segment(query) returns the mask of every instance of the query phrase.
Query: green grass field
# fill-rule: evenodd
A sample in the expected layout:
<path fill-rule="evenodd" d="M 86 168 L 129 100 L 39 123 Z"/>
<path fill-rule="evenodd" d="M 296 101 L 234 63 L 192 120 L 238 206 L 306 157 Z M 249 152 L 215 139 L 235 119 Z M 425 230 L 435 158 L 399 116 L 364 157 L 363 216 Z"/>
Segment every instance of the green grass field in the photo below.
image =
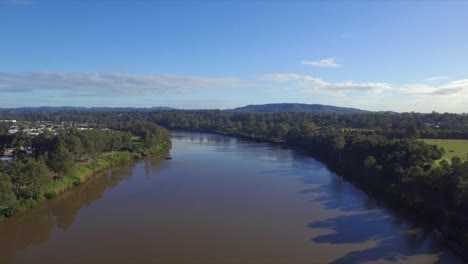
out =
<path fill-rule="evenodd" d="M 445 149 L 445 153 L 442 159 L 444 159 L 450 162 L 451 158 L 454 157 L 458 157 L 462 159 L 462 160 L 466 160 L 467 159 L 468 149 L 468 140 L 450 139 L 422 139 L 426 144 L 435 145 L 436 145 Z"/>

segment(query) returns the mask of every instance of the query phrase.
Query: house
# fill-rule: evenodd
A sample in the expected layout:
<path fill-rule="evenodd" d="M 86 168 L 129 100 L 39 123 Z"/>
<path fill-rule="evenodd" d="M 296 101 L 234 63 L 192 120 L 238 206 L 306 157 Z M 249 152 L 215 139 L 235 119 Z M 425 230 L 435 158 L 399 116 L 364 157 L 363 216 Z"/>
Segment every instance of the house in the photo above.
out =
<path fill-rule="evenodd" d="M 9 131 L 8 129 L 8 134 L 15 134 L 20 130 L 16 129 L 10 129 Z"/>
<path fill-rule="evenodd" d="M 8 148 L 4 150 L 3 155 L 4 156 L 13 156 L 14 150 L 14 148 Z"/>

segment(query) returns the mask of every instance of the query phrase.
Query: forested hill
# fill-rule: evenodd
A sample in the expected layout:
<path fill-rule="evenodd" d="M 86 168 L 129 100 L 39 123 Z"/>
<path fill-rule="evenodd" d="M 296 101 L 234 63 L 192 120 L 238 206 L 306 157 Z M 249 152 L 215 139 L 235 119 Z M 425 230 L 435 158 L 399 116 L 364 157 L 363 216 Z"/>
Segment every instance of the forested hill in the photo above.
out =
<path fill-rule="evenodd" d="M 291 112 L 325 113 L 344 114 L 354 114 L 373 113 L 369 111 L 359 109 L 334 106 L 329 105 L 313 104 L 287 103 L 271 103 L 273 104 L 251 105 L 226 110 L 224 111 L 243 112 L 270 113 Z M 0 113 L 54 113 L 66 111 L 89 112 L 145 112 L 165 110 L 176 110 L 175 108 L 165 107 L 151 107 L 147 108 L 131 107 L 85 107 L 63 106 L 58 107 L 44 106 L 38 107 L 30 107 L 8 108 L 0 108 Z"/>
<path fill-rule="evenodd" d="M 311 104 L 286 103 L 279 103 L 275 104 L 251 105 L 236 108 L 229 111 L 244 112 L 272 113 L 277 112 L 312 112 L 329 113 L 344 114 L 348 114 L 369 113 L 370 111 L 361 110 L 361 109 L 332 106 L 331 105 Z"/>

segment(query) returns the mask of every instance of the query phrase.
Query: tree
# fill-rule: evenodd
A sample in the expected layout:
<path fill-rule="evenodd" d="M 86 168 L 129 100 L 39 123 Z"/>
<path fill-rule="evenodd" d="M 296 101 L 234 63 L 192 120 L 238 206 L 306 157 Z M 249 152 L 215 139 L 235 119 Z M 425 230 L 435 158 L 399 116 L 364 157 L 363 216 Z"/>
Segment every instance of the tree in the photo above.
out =
<path fill-rule="evenodd" d="M 47 154 L 47 153 L 51 147 L 52 143 L 52 139 L 53 135 L 47 130 L 45 130 L 45 131 L 32 139 L 32 146 L 34 150 L 34 156 L 36 157 L 40 155 Z"/>
<path fill-rule="evenodd" d="M 0 135 L 2 135 L 7 134 L 7 133 L 9 129 L 9 123 L 4 122 L 0 122 Z"/>
<path fill-rule="evenodd" d="M 274 131 L 273 131 L 275 139 L 283 139 L 289 131 L 291 128 L 288 124 L 284 123 L 280 123 L 282 124 L 276 124 L 274 127 Z"/>
<path fill-rule="evenodd" d="M 374 169 L 376 167 L 377 163 L 377 162 L 374 156 L 370 155 L 362 162 L 364 162 L 364 166 L 369 169 Z"/>
<path fill-rule="evenodd" d="M 16 133 L 11 145 L 16 148 L 21 148 L 29 146 L 31 144 L 30 139 L 24 132 L 20 131 L 19 131 Z"/>
<path fill-rule="evenodd" d="M 40 199 L 42 190 L 44 186 L 50 179 L 50 173 L 47 167 L 43 162 L 30 158 L 22 161 L 15 161 L 12 165 L 10 175 L 13 185 L 13 190 L 18 198 L 19 199 L 27 199 L 31 198 L 36 199 Z"/>
<path fill-rule="evenodd" d="M 333 138 L 332 143 L 332 148 L 337 151 L 341 151 L 344 147 L 346 143 L 346 141 L 342 134 L 339 134 Z"/>
<path fill-rule="evenodd" d="M 312 136 L 317 128 L 317 126 L 312 122 L 308 121 L 304 121 L 300 124 L 299 128 L 302 136 Z"/>
<path fill-rule="evenodd" d="M 338 158 L 338 162 L 342 160 L 342 151 L 346 143 L 346 141 L 342 134 L 340 133 L 332 139 L 332 146 L 331 146 L 333 150 L 337 151 Z"/>
<path fill-rule="evenodd" d="M 83 154 L 83 146 L 81 141 L 79 137 L 78 137 L 73 134 L 69 134 L 68 136 L 67 134 L 64 140 L 65 142 L 65 146 L 74 157 L 75 158 Z"/>
<path fill-rule="evenodd" d="M 69 171 L 69 170 L 74 164 L 74 159 L 71 153 L 65 148 L 64 144 L 60 141 L 59 142 L 56 146 L 52 151 L 48 153 L 48 157 L 47 164 L 50 169 L 54 172 L 59 174 L 63 174 Z"/>
<path fill-rule="evenodd" d="M 406 137 L 409 138 L 419 138 L 420 134 L 416 127 L 415 126 L 411 124 L 406 127 Z"/>
<path fill-rule="evenodd" d="M 17 200 L 15 195 L 13 191 L 13 185 L 10 178 L 7 174 L 0 172 L 0 216 L 2 213 L 2 211 L 13 206 L 13 205 L 17 203 Z"/>

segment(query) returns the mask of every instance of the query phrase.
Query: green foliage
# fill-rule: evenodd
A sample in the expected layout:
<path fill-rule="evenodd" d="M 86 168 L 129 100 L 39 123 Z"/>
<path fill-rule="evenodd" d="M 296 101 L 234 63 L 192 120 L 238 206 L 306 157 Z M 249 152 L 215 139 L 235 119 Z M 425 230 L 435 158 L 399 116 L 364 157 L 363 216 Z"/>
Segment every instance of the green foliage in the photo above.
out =
<path fill-rule="evenodd" d="M 21 161 L 16 161 L 11 165 L 7 171 L 10 175 L 13 186 L 13 190 L 18 199 L 24 200 L 29 198 L 36 199 L 42 199 L 42 189 L 47 182 L 51 179 L 49 170 L 46 165 L 42 162 L 34 159 L 29 158 Z"/>
<path fill-rule="evenodd" d="M 4 122 L 0 122 L 0 135 L 4 135 L 7 134 L 8 131 L 10 126 L 10 123 Z"/>
<path fill-rule="evenodd" d="M 114 130 L 104 131 L 97 129 L 89 131 L 62 131 L 57 136 L 47 135 L 37 137 L 33 143 L 35 159 L 48 161 L 52 156 L 48 153 L 57 151 L 52 146 L 59 146 L 51 143 L 58 138 L 68 152 L 76 159 L 83 155 L 89 158 L 89 162 L 72 168 L 60 178 L 48 183 L 46 195 L 51 196 L 86 179 L 80 175 L 87 175 L 120 159 L 120 151 L 129 151 L 143 155 L 150 154 L 158 151 L 158 147 L 169 139 L 168 131 L 157 124 L 166 128 L 219 133 L 262 141 L 279 142 L 286 145 L 300 147 L 316 158 L 324 162 L 331 168 L 374 194 L 384 197 L 418 213 L 424 214 L 434 220 L 446 234 L 466 234 L 468 230 L 468 164 L 467 157 L 468 141 L 451 141 L 455 139 L 468 139 L 468 115 L 429 113 L 431 114 L 407 113 L 369 113 L 346 115 L 315 113 L 245 113 L 215 110 L 203 110 L 191 111 L 176 110 L 172 111 L 146 111 L 92 112 L 30 113 L 22 114 L 21 118 L 31 120 L 74 121 L 101 124 Z M 28 139 L 19 134 L 14 144 L 18 146 L 26 144 Z M 463 241 L 464 236 L 450 235 Z M 5 115 L 4 119 L 20 117 Z M 102 153 L 116 153 L 107 157 Z M 456 225 L 452 225 L 452 219 L 456 219 Z M 15 183 L 12 177 L 13 188 L 15 191 Z M 416 139 L 424 137 L 424 142 Z M 446 141 L 433 139 L 451 139 Z M 17 209 L 11 207 L 12 213 Z"/>
<path fill-rule="evenodd" d="M 72 155 L 61 141 L 58 141 L 55 146 L 54 145 L 49 153 L 48 151 L 48 157 L 47 164 L 50 169 L 54 172 L 60 174 L 58 175 L 62 175 L 66 173 L 73 167 L 75 163 L 74 159 Z"/>
<path fill-rule="evenodd" d="M 377 162 L 375 158 L 374 157 L 370 155 L 371 156 L 367 156 L 365 160 L 362 162 L 364 162 L 364 166 L 369 169 L 373 169 L 377 166 Z"/>
<path fill-rule="evenodd" d="M 4 210 L 13 206 L 17 203 L 17 200 L 15 195 L 13 191 L 13 185 L 10 178 L 7 174 L 0 172 L 0 213 L 1 215 Z"/>
<path fill-rule="evenodd" d="M 434 145 L 438 147 L 443 148 L 445 152 L 441 158 L 439 159 L 441 160 L 452 161 L 450 160 L 454 157 L 458 157 L 464 159 L 466 159 L 468 154 L 468 140 L 454 139 L 423 139 L 423 142 L 430 145 Z"/>
<path fill-rule="evenodd" d="M 30 145 L 31 143 L 31 139 L 26 134 L 21 131 L 18 131 L 15 135 L 15 136 L 11 144 L 11 146 L 17 148 L 26 147 Z"/>
<path fill-rule="evenodd" d="M 419 138 L 420 134 L 418 130 L 414 125 L 411 124 L 406 127 L 406 137 L 409 138 Z"/>
<path fill-rule="evenodd" d="M 104 130 L 99 129 L 80 131 L 73 129 L 59 131 L 56 135 L 46 132 L 34 138 L 27 137 L 24 133 L 18 133 L 11 141 L 10 146 L 16 146 L 17 150 L 12 165 L 0 161 L 0 219 L 5 216 L 9 216 L 34 206 L 45 198 L 51 198 L 69 188 L 85 181 L 96 172 L 110 167 L 119 163 L 137 158 L 143 155 L 150 155 L 165 152 L 170 146 L 169 133 L 166 129 L 149 122 L 134 122 L 130 123 L 124 123 L 119 126 L 124 131 Z M 30 158 L 21 148 L 31 146 L 34 151 Z"/>
<path fill-rule="evenodd" d="M 113 153 L 106 153 L 98 157 L 92 162 L 72 167 L 64 176 L 49 183 L 44 189 L 44 193 L 47 199 L 55 196 L 60 193 L 74 186 L 84 182 L 95 173 L 102 170 L 123 162 L 132 160 L 138 157 L 137 153 L 123 152 L 117 152 Z"/>

